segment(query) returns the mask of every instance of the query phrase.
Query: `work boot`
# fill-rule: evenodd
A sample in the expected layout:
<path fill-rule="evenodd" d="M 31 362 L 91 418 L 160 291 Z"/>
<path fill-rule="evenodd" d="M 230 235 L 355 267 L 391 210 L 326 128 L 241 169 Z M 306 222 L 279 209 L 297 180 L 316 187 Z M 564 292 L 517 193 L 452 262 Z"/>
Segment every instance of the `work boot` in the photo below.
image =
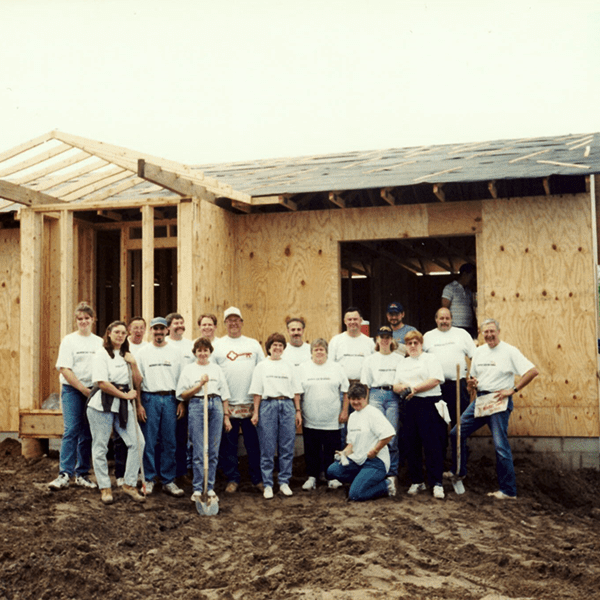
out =
<path fill-rule="evenodd" d="M 101 501 L 106 505 L 112 504 L 113 502 L 113 498 L 111 488 L 103 488 L 99 491 L 101 491 Z"/>
<path fill-rule="evenodd" d="M 131 498 L 136 502 L 142 503 L 146 501 L 145 496 L 139 494 L 136 488 L 132 486 L 126 485 L 128 484 L 123 484 L 122 489 L 123 493 L 127 495 Z"/>

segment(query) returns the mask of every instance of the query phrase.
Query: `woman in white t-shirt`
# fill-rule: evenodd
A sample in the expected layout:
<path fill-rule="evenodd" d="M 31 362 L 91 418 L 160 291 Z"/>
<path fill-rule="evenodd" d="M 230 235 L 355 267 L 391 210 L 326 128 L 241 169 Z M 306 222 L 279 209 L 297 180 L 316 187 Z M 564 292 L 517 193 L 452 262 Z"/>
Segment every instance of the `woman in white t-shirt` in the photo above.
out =
<path fill-rule="evenodd" d="M 64 431 L 61 444 L 59 474 L 48 486 L 52 491 L 69 487 L 70 477 L 75 476 L 74 483 L 79 486 L 94 489 L 98 486 L 87 477 L 90 469 L 91 445 L 90 428 L 86 418 L 86 405 L 92 384 L 92 360 L 96 350 L 102 346 L 102 338 L 92 333 L 95 316 L 93 308 L 84 302 L 80 302 L 75 309 L 76 331 L 65 336 L 60 345 L 56 366 L 60 374 L 61 392 L 61 406 L 64 424 Z"/>
<path fill-rule="evenodd" d="M 403 423 L 404 403 L 393 390 L 394 380 L 397 366 L 401 361 L 405 360 L 403 356 L 394 351 L 399 347 L 393 336 L 393 330 L 388 326 L 381 326 L 377 333 L 375 348 L 376 352 L 365 359 L 361 373 L 361 382 L 369 387 L 369 404 L 377 408 L 383 413 L 393 426 L 396 434 L 389 444 L 390 460 L 390 466 L 388 476 L 397 477 L 400 457 L 399 446 L 399 438 L 403 439 L 398 431 L 399 423 Z M 402 446 L 402 457 L 406 452 Z"/>
<path fill-rule="evenodd" d="M 192 446 L 193 494 L 191 498 L 192 502 L 201 501 L 204 485 L 204 400 L 206 391 L 208 419 L 208 469 L 207 488 L 208 496 L 216 497 L 214 490 L 220 445 L 223 429 L 228 433 L 232 428 L 230 418 L 229 403 L 230 395 L 228 386 L 221 368 L 209 360 L 214 348 L 207 337 L 199 337 L 193 345 L 193 353 L 196 357 L 196 361 L 185 366 L 179 378 L 176 392 L 176 396 L 189 403 L 188 407 L 189 423 L 189 435 Z"/>
<path fill-rule="evenodd" d="M 88 402 L 87 413 L 92 435 L 92 456 L 96 478 L 101 492 L 101 499 L 104 504 L 111 504 L 113 500 L 107 458 L 108 444 L 113 428 L 127 446 L 127 457 L 122 491 L 137 502 L 144 502 L 146 498 L 137 492 L 136 486 L 144 444 L 144 439 L 137 421 L 137 416 L 133 401 L 137 399 L 137 391 L 130 387 L 131 378 L 139 387 L 142 377 L 135 360 L 129 349 L 126 324 L 122 321 L 114 321 L 107 328 L 104 338 L 103 346 L 95 352 L 92 368 L 92 378 L 94 386 Z"/>
<path fill-rule="evenodd" d="M 447 425 L 438 408 L 446 405 L 442 399 L 440 385 L 444 380 L 443 367 L 436 356 L 423 352 L 423 335 L 416 330 L 408 333 L 405 338 L 408 355 L 397 367 L 394 383 L 394 391 L 402 396 L 407 392 L 404 431 L 408 462 L 408 473 L 412 483 L 407 493 L 413 495 L 426 489 L 424 482 L 422 466 L 424 452 L 427 477 L 435 498 L 443 499 L 443 467 L 446 439 Z"/>
<path fill-rule="evenodd" d="M 383 496 L 393 496 L 396 492 L 394 480 L 390 477 L 386 479 L 390 463 L 388 445 L 395 434 L 394 428 L 378 409 L 368 404 L 368 388 L 360 382 L 349 385 L 348 397 L 354 411 L 348 419 L 347 445 L 342 451 L 336 454 L 336 461 L 327 468 L 327 477 L 351 484 L 348 497 L 349 501 L 363 501 Z"/>
<path fill-rule="evenodd" d="M 339 449 L 341 444 L 340 428 L 342 423 L 346 423 L 348 418 L 348 401 L 347 394 L 349 382 L 341 366 L 333 360 L 328 360 L 328 343 L 320 337 L 310 344 L 311 359 L 299 365 L 297 373 L 299 383 L 303 389 L 302 406 L 303 434 L 306 469 L 308 478 L 301 488 L 305 490 L 316 489 L 316 483 L 323 465 L 327 467 L 333 463 L 335 451 Z M 342 485 L 338 480 L 330 480 L 327 485 L 334 489 Z"/>
<path fill-rule="evenodd" d="M 273 499 L 273 481 L 274 459 L 276 451 L 279 458 L 279 472 L 278 477 L 279 489 L 284 496 L 292 496 L 292 491 L 289 485 L 292 473 L 292 464 L 294 452 L 296 429 L 302 422 L 300 406 L 300 395 L 303 391 L 296 381 L 294 365 L 281 358 L 286 345 L 285 337 L 278 332 L 270 335 L 265 344 L 268 357 L 255 367 L 248 394 L 253 396 L 254 408 L 251 422 L 257 427 L 260 449 L 260 465 L 264 490 L 263 494 L 266 499 Z"/>

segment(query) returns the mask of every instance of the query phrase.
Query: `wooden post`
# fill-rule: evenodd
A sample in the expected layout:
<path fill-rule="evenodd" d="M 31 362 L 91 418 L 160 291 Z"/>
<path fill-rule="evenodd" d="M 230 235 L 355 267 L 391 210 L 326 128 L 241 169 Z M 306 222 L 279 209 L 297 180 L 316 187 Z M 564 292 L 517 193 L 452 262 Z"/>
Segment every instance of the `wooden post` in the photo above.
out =
<path fill-rule="evenodd" d="M 66 335 L 72 331 L 74 302 L 73 303 L 74 289 L 73 262 L 74 255 L 73 232 L 73 212 L 66 209 L 60 212 L 60 339 L 62 340 Z"/>
<path fill-rule="evenodd" d="M 154 316 L 154 208 L 151 206 L 143 206 L 141 210 L 142 216 L 142 314 L 148 325 Z"/>
<path fill-rule="evenodd" d="M 21 312 L 20 349 L 20 410 L 35 409 L 40 408 L 40 329 L 42 286 L 41 274 L 42 266 L 43 214 L 22 208 L 20 213 L 21 221 L 20 228 L 21 240 Z M 41 454 L 41 443 L 32 441 L 22 445 L 23 452 L 29 456 Z"/>
<path fill-rule="evenodd" d="M 194 307 L 198 296 L 197 291 L 199 283 L 195 275 L 194 262 L 194 254 L 197 250 L 197 244 L 194 239 L 197 234 L 198 213 L 199 205 L 197 200 L 189 199 L 183 199 L 178 206 L 177 268 L 177 311 L 181 313 L 185 320 L 187 333 L 191 339 L 195 337 L 194 332 L 196 325 L 197 312 Z"/>
<path fill-rule="evenodd" d="M 131 281 L 128 256 L 129 228 L 124 226 L 121 230 L 120 245 L 120 316 L 127 322 L 133 316 L 130 312 L 130 304 L 129 300 L 131 296 L 130 280 Z"/>

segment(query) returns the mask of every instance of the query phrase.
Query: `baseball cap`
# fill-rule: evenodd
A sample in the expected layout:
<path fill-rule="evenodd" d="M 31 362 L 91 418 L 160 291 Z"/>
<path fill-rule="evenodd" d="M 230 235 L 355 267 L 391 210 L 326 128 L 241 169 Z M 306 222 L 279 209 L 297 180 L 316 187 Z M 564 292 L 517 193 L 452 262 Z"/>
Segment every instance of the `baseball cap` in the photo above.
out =
<path fill-rule="evenodd" d="M 163 326 L 166 328 L 168 327 L 166 319 L 162 317 L 154 317 L 150 322 L 150 328 L 152 328 L 159 325 Z"/>
<path fill-rule="evenodd" d="M 231 306 L 225 310 L 224 313 L 224 320 L 225 320 L 230 316 L 234 315 L 240 317 L 238 318 L 242 319 L 242 316 L 240 311 L 237 307 Z"/>
<path fill-rule="evenodd" d="M 405 312 L 403 305 L 398 302 L 393 302 L 388 305 L 386 312 L 389 313 L 401 313 Z"/>

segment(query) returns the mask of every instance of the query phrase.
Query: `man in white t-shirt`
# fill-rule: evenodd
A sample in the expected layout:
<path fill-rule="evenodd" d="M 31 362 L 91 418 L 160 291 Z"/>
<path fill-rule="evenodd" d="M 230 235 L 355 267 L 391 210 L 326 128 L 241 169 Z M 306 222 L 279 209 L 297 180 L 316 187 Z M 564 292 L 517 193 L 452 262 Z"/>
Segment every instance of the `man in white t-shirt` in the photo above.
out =
<path fill-rule="evenodd" d="M 305 325 L 305 321 L 301 318 L 295 317 L 287 320 L 286 324 L 287 326 L 289 341 L 281 357 L 290 362 L 296 367 L 311 358 L 310 345 L 303 340 Z"/>
<path fill-rule="evenodd" d="M 140 350 L 137 357 L 138 366 L 143 377 L 141 397 L 138 401 L 138 415 L 146 442 L 144 453 L 144 465 L 147 494 L 152 493 L 155 477 L 159 476 L 165 492 L 177 497 L 183 496 L 183 491 L 174 482 L 176 474 L 176 421 L 184 416 L 186 411 L 184 403 L 177 400 L 175 392 L 182 367 L 181 355 L 175 346 L 166 342 L 167 322 L 163 317 L 155 317 L 150 323 L 151 343 Z M 156 447 L 161 442 L 160 465 L 160 476 L 156 462 Z"/>
<path fill-rule="evenodd" d="M 193 353 L 193 342 L 189 339 L 182 337 L 186 330 L 184 318 L 180 313 L 170 313 L 165 317 L 169 332 L 166 341 L 170 344 L 175 346 L 180 351 L 182 363 L 181 369 L 191 363 L 195 362 L 196 358 Z M 185 415 L 177 420 L 176 429 L 176 478 L 181 486 L 188 481 L 184 480 L 192 466 L 192 458 L 191 451 L 188 447 L 188 411 L 186 410 Z"/>
<path fill-rule="evenodd" d="M 507 433 L 510 414 L 513 409 L 513 394 L 518 393 L 539 374 L 537 368 L 515 347 L 500 340 L 500 325 L 495 319 L 486 319 L 481 326 L 481 332 L 486 343 L 475 350 L 471 364 L 471 375 L 468 379 L 468 390 L 476 390 L 478 395 L 493 394 L 497 400 L 509 399 L 506 410 L 484 417 L 474 417 L 476 402 L 471 403 L 461 416 L 461 457 L 464 456 L 465 442 L 466 438 L 487 423 L 491 431 L 496 452 L 496 468 L 500 490 L 487 495 L 500 499 L 516 499 L 517 493 L 515 472 Z M 453 472 L 462 478 L 466 473 L 465 461 L 461 460 L 460 468 L 457 474 L 456 427 L 451 432 L 453 455 Z M 521 376 L 515 385 L 515 375 Z"/>
<path fill-rule="evenodd" d="M 363 318 L 360 309 L 356 307 L 349 307 L 344 314 L 344 323 L 346 327 L 346 331 L 334 336 L 329 343 L 329 358 L 340 364 L 350 383 L 360 383 L 362 368 L 365 359 L 375 352 L 375 341 L 361 332 L 361 326 Z M 341 429 L 342 447 L 346 444 L 347 425 L 345 422 Z M 350 405 L 349 414 L 353 413 Z"/>
<path fill-rule="evenodd" d="M 144 338 L 146 331 L 146 322 L 144 318 L 140 316 L 133 316 L 128 323 L 128 334 L 129 349 L 136 358 L 139 350 L 145 346 L 148 342 L 144 340 Z"/>
<path fill-rule="evenodd" d="M 459 365 L 460 371 L 459 379 L 460 383 L 460 405 L 459 416 L 468 407 L 470 400 L 466 385 L 467 359 L 471 359 L 476 348 L 472 338 L 464 329 L 452 327 L 452 315 L 450 309 L 442 307 L 435 314 L 436 328 L 424 334 L 423 350 L 437 357 L 443 368 L 445 380 L 440 386 L 442 397 L 448 406 L 452 428 L 457 424 L 456 395 L 457 365 Z"/>
<path fill-rule="evenodd" d="M 219 365 L 223 371 L 230 391 L 230 399 L 229 403 L 231 430 L 223 433 L 220 446 L 219 465 L 227 480 L 226 493 L 235 493 L 242 478 L 239 471 L 238 450 L 239 432 L 241 428 L 248 458 L 250 478 L 253 484 L 264 492 L 260 468 L 260 451 L 257 431 L 251 420 L 254 408 L 253 398 L 248 394 L 254 370 L 257 364 L 265 358 L 264 353 L 258 341 L 242 335 L 243 321 L 241 313 L 238 308 L 232 306 L 224 311 L 224 319 L 227 335 L 218 339 L 214 346 L 215 350 L 212 356 L 212 361 Z"/>

